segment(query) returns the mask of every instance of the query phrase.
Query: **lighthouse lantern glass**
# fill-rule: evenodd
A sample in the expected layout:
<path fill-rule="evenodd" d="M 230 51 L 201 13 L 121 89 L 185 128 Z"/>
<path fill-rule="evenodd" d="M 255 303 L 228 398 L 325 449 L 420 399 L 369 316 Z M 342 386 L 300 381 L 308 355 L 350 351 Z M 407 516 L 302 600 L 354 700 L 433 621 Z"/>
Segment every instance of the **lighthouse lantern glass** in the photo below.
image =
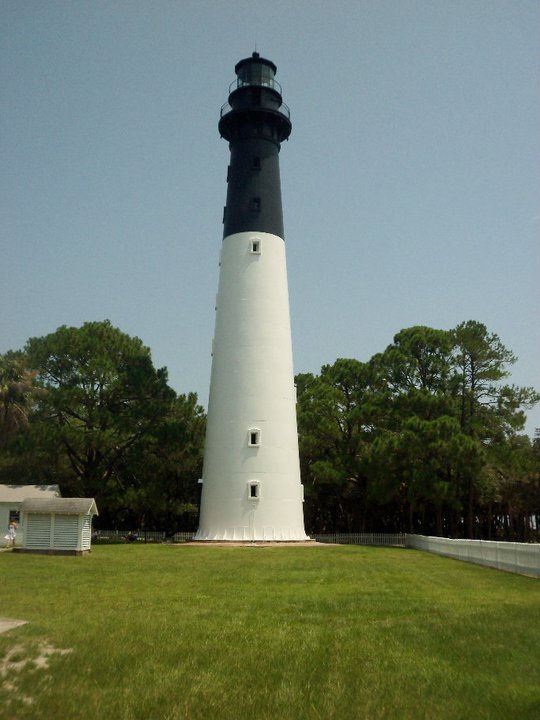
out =
<path fill-rule="evenodd" d="M 247 63 L 240 68 L 239 69 L 239 79 L 243 84 L 258 85 L 266 85 L 273 86 L 274 72 L 270 66 L 260 63 Z"/>
<path fill-rule="evenodd" d="M 229 91 L 247 86 L 261 86 L 271 88 L 281 94 L 281 85 L 275 81 L 275 66 L 271 63 L 258 60 L 258 57 L 252 57 L 246 61 L 239 63 L 236 68 L 237 78 L 230 86 Z"/>

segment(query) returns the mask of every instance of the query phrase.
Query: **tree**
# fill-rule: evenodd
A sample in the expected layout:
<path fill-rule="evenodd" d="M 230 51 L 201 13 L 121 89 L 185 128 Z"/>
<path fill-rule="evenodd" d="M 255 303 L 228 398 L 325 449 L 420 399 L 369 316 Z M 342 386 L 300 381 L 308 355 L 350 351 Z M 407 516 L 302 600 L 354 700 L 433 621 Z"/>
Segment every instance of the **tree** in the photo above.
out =
<path fill-rule="evenodd" d="M 458 469 L 464 462 L 464 454 L 469 450 L 469 461 L 480 448 L 472 448 L 460 432 L 459 424 L 455 419 L 455 375 L 452 362 L 452 338 L 449 332 L 422 326 L 416 326 L 400 331 L 384 352 L 375 356 L 371 361 L 387 394 L 386 411 L 374 444 L 373 461 L 377 480 L 376 485 L 383 499 L 399 502 L 402 529 L 443 534 L 443 510 L 457 509 L 459 502 L 455 486 Z"/>
<path fill-rule="evenodd" d="M 0 357 L 0 482 L 12 483 L 17 482 L 24 484 L 33 482 L 34 454 L 30 449 L 30 424 L 36 407 L 42 392 L 35 384 L 35 372 L 28 368 L 25 353 L 11 351 Z"/>
<path fill-rule="evenodd" d="M 90 495 L 96 497 L 100 511 L 99 521 L 113 527 L 163 529 L 172 533 L 180 527 L 194 529 L 198 507 L 198 479 L 201 475 L 204 438 L 205 414 L 194 393 L 178 396 L 167 384 L 167 371 L 153 368 L 150 352 L 138 338 L 129 337 L 106 321 L 86 323 L 80 328 L 61 327 L 49 336 L 29 339 L 24 352 L 8 353 L 0 358 L 0 481 L 23 483 L 58 483 L 64 495 Z"/>
<path fill-rule="evenodd" d="M 450 360 L 452 349 L 452 340 L 448 332 L 423 326 L 415 326 L 401 331 L 394 336 L 393 342 L 383 353 L 373 357 L 371 363 L 376 365 L 391 393 L 398 397 L 413 390 L 438 395 L 448 392 L 451 382 L 451 371 Z"/>
<path fill-rule="evenodd" d="M 368 526 L 368 512 L 369 478 L 367 473 L 374 418 L 377 411 L 371 384 L 371 370 L 368 365 L 352 359 L 339 359 L 332 365 L 323 366 L 319 378 L 309 374 L 297 376 L 298 410 L 301 461 L 306 485 L 307 522 L 318 530 L 351 530 L 354 526 L 364 529 Z"/>
<path fill-rule="evenodd" d="M 70 476 L 62 479 L 69 494 L 100 497 L 105 493 L 109 482 L 129 450 L 162 423 L 171 411 L 175 400 L 175 393 L 167 384 L 167 369 L 154 369 L 149 351 L 138 338 L 132 338 L 112 326 L 109 321 L 86 323 L 80 328 L 62 326 L 56 332 L 41 338 L 30 338 L 25 349 L 29 365 L 43 391 L 34 423 L 39 430 L 36 435 L 65 458 L 70 469 Z"/>
<path fill-rule="evenodd" d="M 28 426 L 28 419 L 39 393 L 34 384 L 35 373 L 27 368 L 27 360 L 24 354 L 19 352 L 9 352 L 4 355 L 0 355 L 0 448 L 5 448 L 13 439 L 19 430 Z"/>
<path fill-rule="evenodd" d="M 455 370 L 458 383 L 459 415 L 462 432 L 470 438 L 486 447 L 499 443 L 503 443 L 517 431 L 523 428 L 525 420 L 524 409 L 530 408 L 540 400 L 540 396 L 531 388 L 518 388 L 514 386 L 501 385 L 501 381 L 509 375 L 509 366 L 516 361 L 515 355 L 504 346 L 497 335 L 488 331 L 485 325 L 474 320 L 459 324 L 453 332 Z M 464 492 L 466 497 L 467 537 L 474 537 L 475 505 L 481 480 L 481 468 L 472 465 L 463 472 Z"/>
<path fill-rule="evenodd" d="M 196 393 L 176 397 L 170 413 L 162 422 L 130 449 L 112 480 L 119 485 L 121 493 L 116 495 L 120 504 L 115 512 L 129 513 L 130 524 L 140 529 L 154 529 L 163 530 L 170 536 L 180 529 L 187 530 L 196 530 L 198 512 L 199 490 L 198 480 L 202 473 L 205 420 L 204 409 L 198 404 Z"/>
<path fill-rule="evenodd" d="M 450 332 L 421 326 L 404 329 L 395 336 L 393 343 L 366 363 L 342 359 L 322 368 L 320 375 L 297 376 L 301 460 L 306 489 L 307 517 L 319 529 L 396 529 L 473 537 L 478 531 L 494 532 L 494 514 L 487 528 L 486 507 L 502 511 L 506 491 L 512 489 L 512 508 L 523 519 L 526 502 L 517 499 L 531 496 L 523 491 L 533 482 L 519 467 L 527 450 L 517 434 L 524 424 L 524 410 L 540 399 L 532 388 L 519 388 L 502 384 L 514 357 L 484 325 L 469 320 Z"/>
<path fill-rule="evenodd" d="M 508 540 L 529 542 L 535 538 L 540 540 L 540 461 L 539 448 L 536 440 L 532 443 L 527 435 L 512 435 L 505 440 L 492 445 L 488 450 L 488 457 L 480 479 L 479 490 L 481 511 L 479 515 L 484 528 L 484 535 L 489 539 L 500 537 Z"/>

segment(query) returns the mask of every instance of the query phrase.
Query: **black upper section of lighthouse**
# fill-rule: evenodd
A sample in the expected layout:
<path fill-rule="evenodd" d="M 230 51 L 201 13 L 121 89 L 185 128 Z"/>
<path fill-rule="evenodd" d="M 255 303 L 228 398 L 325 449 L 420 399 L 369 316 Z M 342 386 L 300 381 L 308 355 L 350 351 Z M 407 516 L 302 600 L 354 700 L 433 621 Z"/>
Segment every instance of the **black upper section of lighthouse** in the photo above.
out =
<path fill-rule="evenodd" d="M 228 102 L 222 106 L 219 124 L 220 135 L 228 140 L 231 154 L 228 175 L 227 203 L 224 212 L 224 237 L 235 233 L 249 231 L 269 232 L 284 238 L 279 167 L 279 152 L 281 142 L 290 136 L 291 126 L 289 109 L 282 101 L 281 88 L 275 79 L 276 65 L 255 52 L 250 57 L 239 61 L 235 67 L 237 78 L 230 86 Z"/>

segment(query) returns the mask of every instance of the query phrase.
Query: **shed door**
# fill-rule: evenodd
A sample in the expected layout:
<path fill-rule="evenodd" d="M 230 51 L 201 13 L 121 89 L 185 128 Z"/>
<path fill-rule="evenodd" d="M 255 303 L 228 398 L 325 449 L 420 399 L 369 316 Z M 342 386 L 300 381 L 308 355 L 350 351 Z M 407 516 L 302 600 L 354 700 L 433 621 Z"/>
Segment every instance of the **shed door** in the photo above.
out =
<path fill-rule="evenodd" d="M 58 549 L 76 549 L 78 541 L 78 516 L 74 515 L 56 515 L 55 520 L 53 536 L 53 548 Z"/>
<path fill-rule="evenodd" d="M 51 520 L 51 515 L 33 514 L 26 515 L 25 540 L 25 547 L 40 549 L 48 549 L 50 546 Z"/>

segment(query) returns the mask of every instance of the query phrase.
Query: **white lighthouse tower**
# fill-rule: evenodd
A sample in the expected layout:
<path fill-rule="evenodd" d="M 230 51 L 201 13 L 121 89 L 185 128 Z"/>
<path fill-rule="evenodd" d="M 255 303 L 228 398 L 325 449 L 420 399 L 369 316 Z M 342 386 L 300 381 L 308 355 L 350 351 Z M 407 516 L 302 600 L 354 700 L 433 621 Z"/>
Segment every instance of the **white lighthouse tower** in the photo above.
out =
<path fill-rule="evenodd" d="M 224 235 L 220 258 L 219 286 L 216 303 L 216 316 L 199 527 L 195 539 L 206 541 L 306 541 L 303 514 L 303 490 L 300 477 L 288 292 L 279 167 L 280 144 L 291 132 L 289 109 L 282 101 L 281 88 L 275 79 L 276 65 L 254 53 L 251 57 L 239 61 L 235 68 L 237 78 L 230 87 L 228 101 L 221 109 L 219 132 L 229 143 L 230 159 L 227 176 L 227 202 L 224 212 Z"/>

